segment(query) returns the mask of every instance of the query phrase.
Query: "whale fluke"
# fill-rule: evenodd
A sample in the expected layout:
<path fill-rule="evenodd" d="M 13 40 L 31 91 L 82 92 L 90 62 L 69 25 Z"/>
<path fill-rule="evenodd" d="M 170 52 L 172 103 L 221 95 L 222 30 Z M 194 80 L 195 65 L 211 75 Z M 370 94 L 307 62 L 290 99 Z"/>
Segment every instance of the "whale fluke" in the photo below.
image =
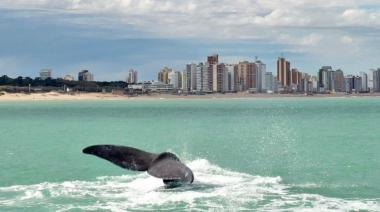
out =
<path fill-rule="evenodd" d="M 148 169 L 148 173 L 153 176 L 164 179 L 164 183 L 168 183 L 177 181 L 184 182 L 192 183 L 194 178 L 192 172 L 187 166 L 180 162 L 180 161 L 174 154 L 165 152 L 166 153 L 162 153 L 155 158 Z"/>
<path fill-rule="evenodd" d="M 158 178 L 162 178 L 164 183 L 173 185 L 180 183 L 192 183 L 194 178 L 192 171 L 188 167 L 182 163 L 176 155 L 172 153 L 166 152 L 160 154 L 156 154 L 143 151 L 135 148 L 123 146 L 109 145 L 93 145 L 95 146 L 90 146 L 83 149 L 83 153 L 87 154 L 91 154 L 107 160 L 115 164 L 116 165 L 129 170 L 138 171 L 147 171 L 151 175 Z"/>

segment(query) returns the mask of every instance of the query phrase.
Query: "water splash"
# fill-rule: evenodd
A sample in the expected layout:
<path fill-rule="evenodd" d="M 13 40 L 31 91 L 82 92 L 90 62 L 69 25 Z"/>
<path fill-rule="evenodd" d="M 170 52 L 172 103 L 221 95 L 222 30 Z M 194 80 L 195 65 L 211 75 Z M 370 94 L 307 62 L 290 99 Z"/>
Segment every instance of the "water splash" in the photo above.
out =
<path fill-rule="evenodd" d="M 285 185 L 279 177 L 271 177 L 253 176 L 248 174 L 230 171 L 209 163 L 206 159 L 193 160 L 186 164 L 194 171 L 195 177 L 194 184 L 173 189 L 165 189 L 162 180 L 152 177 L 145 173 L 136 175 L 110 176 L 99 177 L 92 181 L 70 181 L 58 183 L 50 183 L 46 182 L 33 185 L 19 185 L 7 187 L 0 187 L 0 210 L 19 209 L 27 207 L 29 211 L 51 210 L 56 211 L 85 210 L 107 210 L 111 211 L 138 210 L 155 210 L 159 209 L 172 210 L 202 210 L 210 208 L 232 210 L 256 210 L 260 211 L 271 210 L 292 210 L 307 211 L 316 210 L 321 211 L 338 210 L 343 211 L 356 210 L 380 211 L 380 200 L 349 200 L 325 197 L 321 195 L 289 192 L 292 185 Z"/>

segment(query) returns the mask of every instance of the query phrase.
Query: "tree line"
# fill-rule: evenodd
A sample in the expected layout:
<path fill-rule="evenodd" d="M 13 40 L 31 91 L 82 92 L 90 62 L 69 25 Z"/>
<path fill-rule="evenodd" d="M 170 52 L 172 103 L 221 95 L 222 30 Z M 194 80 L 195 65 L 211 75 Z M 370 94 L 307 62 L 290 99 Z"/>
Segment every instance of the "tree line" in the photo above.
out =
<path fill-rule="evenodd" d="M 0 76 L 0 86 L 3 86 L 2 90 L 12 92 L 28 90 L 30 86 L 32 91 L 38 90 L 46 91 L 63 90 L 66 88 L 68 88 L 73 91 L 84 91 L 93 92 L 110 91 L 114 89 L 124 89 L 129 85 L 123 81 L 93 81 L 89 82 L 85 81 L 71 81 L 65 80 L 61 78 L 50 78 L 42 79 L 38 77 L 34 79 L 28 77 L 24 77 L 20 76 L 15 78 L 8 77 L 7 75 Z"/>

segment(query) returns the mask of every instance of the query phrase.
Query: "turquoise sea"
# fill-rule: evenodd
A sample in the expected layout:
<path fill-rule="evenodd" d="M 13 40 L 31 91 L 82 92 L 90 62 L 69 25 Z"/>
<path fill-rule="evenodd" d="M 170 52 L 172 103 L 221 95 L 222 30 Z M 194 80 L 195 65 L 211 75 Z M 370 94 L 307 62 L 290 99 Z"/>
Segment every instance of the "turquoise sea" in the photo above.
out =
<path fill-rule="evenodd" d="M 211 210 L 303 211 L 380 211 L 380 98 L 275 98 L 271 99 L 147 100 L 117 101 L 50 101 L 0 102 L 0 211 L 123 211 L 170 210 L 174 211 L 189 210 L 196 211 Z M 116 144 L 130 146 L 157 153 L 167 151 L 175 153 L 194 171 L 195 179 L 194 184 L 172 189 L 165 189 L 161 180 L 142 173 L 124 170 L 104 160 L 82 153 L 82 148 L 95 144 Z"/>

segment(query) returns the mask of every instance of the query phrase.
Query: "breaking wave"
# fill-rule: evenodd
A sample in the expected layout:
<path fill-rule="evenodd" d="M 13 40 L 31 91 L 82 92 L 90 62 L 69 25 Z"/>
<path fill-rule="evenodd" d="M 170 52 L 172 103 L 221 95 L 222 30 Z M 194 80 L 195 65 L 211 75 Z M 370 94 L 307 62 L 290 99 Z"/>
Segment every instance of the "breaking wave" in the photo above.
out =
<path fill-rule="evenodd" d="M 280 177 L 268 177 L 256 176 L 227 170 L 214 165 L 203 159 L 197 159 L 186 164 L 194 171 L 195 179 L 194 184 L 172 189 L 165 189 L 162 180 L 152 177 L 145 173 L 135 175 L 109 176 L 99 177 L 92 181 L 70 181 L 58 183 L 52 183 L 46 182 L 33 185 L 19 185 L 7 187 L 0 187 L 0 210 L 16 210 L 26 208 L 30 211 L 50 210 L 55 211 L 72 211 L 83 210 L 90 211 L 103 210 L 114 211 L 137 210 L 186 210 L 201 211 L 212 208 L 218 210 L 255 210 L 260 211 L 277 210 L 308 211 L 357 211 L 361 210 L 372 211 L 380 211 L 380 199 L 369 200 L 332 198 L 314 194 L 290 192 L 292 185 L 283 184 Z"/>

